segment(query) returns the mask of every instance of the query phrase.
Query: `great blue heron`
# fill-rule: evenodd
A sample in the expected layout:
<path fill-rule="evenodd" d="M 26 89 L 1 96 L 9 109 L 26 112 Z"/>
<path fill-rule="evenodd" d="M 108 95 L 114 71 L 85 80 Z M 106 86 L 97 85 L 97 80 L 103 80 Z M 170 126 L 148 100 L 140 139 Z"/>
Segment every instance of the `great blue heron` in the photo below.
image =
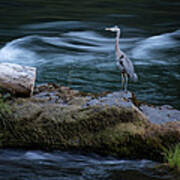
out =
<path fill-rule="evenodd" d="M 125 53 L 120 50 L 119 45 L 120 32 L 120 28 L 117 26 L 116 26 L 109 28 L 105 28 L 105 30 L 109 31 L 116 32 L 116 41 L 115 46 L 116 58 L 117 62 L 116 63 L 121 72 L 122 89 L 126 91 L 127 90 L 128 82 L 128 78 L 130 77 L 134 82 L 138 80 L 138 78 L 135 72 L 134 71 L 134 67 L 132 63 L 128 57 L 127 57 Z"/>

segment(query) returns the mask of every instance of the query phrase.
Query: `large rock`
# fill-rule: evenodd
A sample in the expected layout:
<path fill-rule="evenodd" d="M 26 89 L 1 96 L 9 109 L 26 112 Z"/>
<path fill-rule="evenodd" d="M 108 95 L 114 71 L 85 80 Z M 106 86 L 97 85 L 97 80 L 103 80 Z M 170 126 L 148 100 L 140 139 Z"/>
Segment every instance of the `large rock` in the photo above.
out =
<path fill-rule="evenodd" d="M 48 86 L 44 85 L 37 88 L 33 97 L 27 99 L 19 98 L 9 102 L 9 108 L 11 109 L 11 113 L 4 113 L 1 119 L 0 130 L 0 147 L 5 148 L 9 147 L 24 148 L 74 150 L 80 150 L 84 152 L 94 152 L 106 155 L 114 155 L 119 157 L 134 158 L 145 158 L 158 160 L 162 160 L 162 150 L 164 146 L 166 147 L 180 142 L 180 121 L 158 124 L 152 123 L 146 116 L 146 115 L 135 106 L 135 98 L 130 92 L 126 93 L 120 92 L 98 95 L 86 94 L 71 90 L 65 87 L 57 87 L 53 85 Z"/>

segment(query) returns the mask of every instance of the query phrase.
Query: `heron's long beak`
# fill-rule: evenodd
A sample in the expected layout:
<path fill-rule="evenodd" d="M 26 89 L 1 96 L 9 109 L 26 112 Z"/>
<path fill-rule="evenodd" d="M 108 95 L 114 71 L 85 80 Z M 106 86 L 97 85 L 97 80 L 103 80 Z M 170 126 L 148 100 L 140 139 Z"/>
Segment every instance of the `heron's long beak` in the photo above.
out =
<path fill-rule="evenodd" d="M 110 31 L 110 28 L 105 28 L 106 31 Z"/>

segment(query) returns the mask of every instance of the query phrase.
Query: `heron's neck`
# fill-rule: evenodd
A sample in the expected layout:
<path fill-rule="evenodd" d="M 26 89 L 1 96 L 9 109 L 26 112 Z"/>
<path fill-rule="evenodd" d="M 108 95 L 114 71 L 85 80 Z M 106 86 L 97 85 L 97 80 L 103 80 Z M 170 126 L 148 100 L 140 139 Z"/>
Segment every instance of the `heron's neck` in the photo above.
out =
<path fill-rule="evenodd" d="M 116 40 L 115 49 L 116 55 L 117 57 L 120 53 L 119 45 L 120 31 L 117 31 L 116 36 Z"/>

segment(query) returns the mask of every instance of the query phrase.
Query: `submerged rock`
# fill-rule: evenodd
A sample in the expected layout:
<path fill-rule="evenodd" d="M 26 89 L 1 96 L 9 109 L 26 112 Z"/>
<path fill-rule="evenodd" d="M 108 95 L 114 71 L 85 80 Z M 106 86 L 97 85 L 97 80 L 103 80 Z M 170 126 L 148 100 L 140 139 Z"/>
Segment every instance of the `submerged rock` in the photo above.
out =
<path fill-rule="evenodd" d="M 72 90 L 66 87 L 60 87 L 52 84 L 50 85 L 44 85 L 36 88 L 35 95 L 32 97 L 27 99 L 19 98 L 9 101 L 9 108 L 12 110 L 10 115 L 5 115 L 3 120 L 0 125 L 0 148 L 14 147 L 22 148 L 78 150 L 85 152 L 94 152 L 106 155 L 114 155 L 119 157 L 134 158 L 145 158 L 158 160 L 162 160 L 162 148 L 180 142 L 180 122 L 172 122 L 164 123 L 161 125 L 154 123 L 155 119 L 151 122 L 150 116 L 147 109 L 143 108 L 142 104 L 136 103 L 135 100 L 134 95 L 129 92 L 125 93 L 122 92 L 106 93 L 99 95 L 98 94 L 82 93 L 78 91 Z M 145 114 L 136 106 L 138 104 L 140 108 L 142 108 Z"/>

